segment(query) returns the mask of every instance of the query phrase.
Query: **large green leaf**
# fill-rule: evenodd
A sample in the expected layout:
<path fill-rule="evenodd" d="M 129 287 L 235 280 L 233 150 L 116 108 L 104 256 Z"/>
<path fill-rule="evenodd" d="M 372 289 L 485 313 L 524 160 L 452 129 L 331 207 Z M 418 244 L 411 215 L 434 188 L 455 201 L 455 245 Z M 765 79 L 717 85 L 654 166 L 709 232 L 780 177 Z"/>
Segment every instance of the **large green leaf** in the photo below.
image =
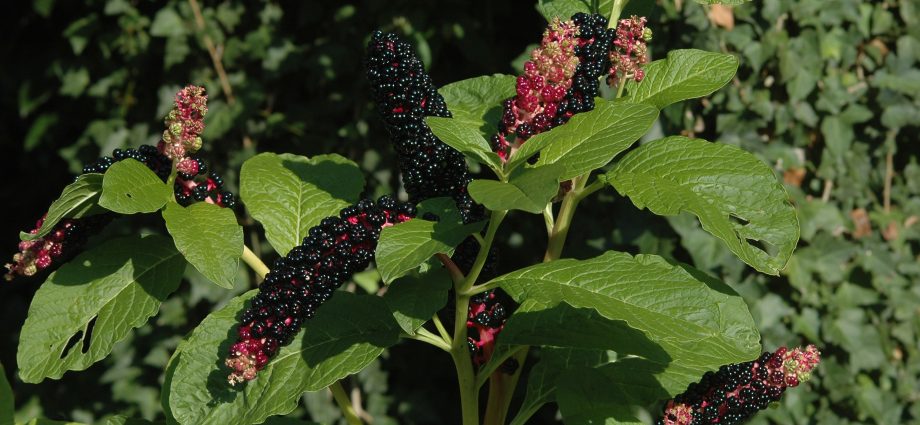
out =
<path fill-rule="evenodd" d="M 145 165 L 137 160 L 129 158 L 115 163 L 105 172 L 102 183 L 102 191 L 99 201 L 99 205 L 112 211 L 123 214 L 147 213 L 159 210 L 173 195 L 173 190 Z"/>
<path fill-rule="evenodd" d="M 501 160 L 497 154 L 492 151 L 489 144 L 475 128 L 462 121 L 450 118 L 432 117 L 427 117 L 426 122 L 434 134 L 443 142 L 460 152 L 466 157 L 488 166 L 494 170 L 502 169 Z"/>
<path fill-rule="evenodd" d="M 181 424 L 219 423 L 227 425 L 260 423 L 269 416 L 285 414 L 295 409 L 304 392 L 321 390 L 337 380 L 360 371 L 390 346 L 397 342 L 400 329 L 381 297 L 338 292 L 328 301 L 294 338 L 292 343 L 282 348 L 253 381 L 246 382 L 240 387 L 230 387 L 226 378 L 230 371 L 222 364 L 231 344 L 235 342 L 237 321 L 247 301 L 255 295 L 255 290 L 234 299 L 225 307 L 207 316 L 181 345 L 173 356 L 178 359 L 175 367 L 167 377 L 170 384 L 166 397 L 170 411 Z"/>
<path fill-rule="evenodd" d="M 627 154 L 608 175 L 608 180 L 623 196 L 628 196 L 638 208 L 648 207 L 654 213 L 662 215 L 675 215 L 683 211 L 691 212 L 699 218 L 704 229 L 726 243 L 729 249 L 754 268 L 762 272 L 775 275 L 784 267 L 797 243 L 799 235 L 799 227 L 795 212 L 782 185 L 778 182 L 771 169 L 752 155 L 734 146 L 710 143 L 704 140 L 675 136 L 650 142 Z"/>
<path fill-rule="evenodd" d="M 338 155 L 321 155 L 310 158 L 289 154 L 262 153 L 248 160 L 243 164 L 240 174 L 240 194 L 253 217 L 264 226 L 267 240 L 279 254 L 284 255 L 294 247 L 302 243 L 310 228 L 318 224 L 325 217 L 337 215 L 341 209 L 357 201 L 365 183 L 362 172 L 355 163 Z"/>
<path fill-rule="evenodd" d="M 480 231 L 486 222 L 464 224 L 454 201 L 448 198 L 436 198 L 422 202 L 419 208 L 419 217 L 423 217 L 427 211 L 438 216 L 438 221 L 429 221 L 421 218 L 417 218 L 383 229 L 376 250 L 375 257 L 378 269 L 384 282 L 389 283 L 400 277 L 404 276 L 438 253 L 452 255 L 456 246 L 472 233 Z"/>
<path fill-rule="evenodd" d="M 478 130 L 482 136 L 489 137 L 497 132 L 496 124 L 501 120 L 502 110 L 502 102 L 516 94 L 516 77 L 511 75 L 494 74 L 490 76 L 483 76 L 466 79 L 449 84 L 439 89 L 454 119 Z"/>
<path fill-rule="evenodd" d="M 611 7 L 613 0 L 540 0 L 537 5 L 537 9 L 544 17 L 548 21 L 552 21 L 553 18 L 558 18 L 562 20 L 567 20 L 577 13 L 599 13 L 604 16 L 609 18 Z"/>
<path fill-rule="evenodd" d="M 685 100 L 709 95 L 729 82 L 735 74 L 739 65 L 738 59 L 734 55 L 691 49 L 681 49 L 668 52 L 667 58 L 652 62 L 645 67 L 645 78 L 637 83 L 631 80 L 626 84 L 631 101 L 649 103 L 660 109 L 668 105 Z"/>
<path fill-rule="evenodd" d="M 594 425 L 598 424 L 613 425 L 643 425 L 641 421 L 637 419 L 629 402 L 632 394 L 629 388 L 625 388 L 615 379 L 619 377 L 606 376 L 597 369 L 587 368 L 576 368 L 568 371 L 557 380 L 556 400 L 565 425 Z M 642 382 L 636 382 L 640 390 Z M 628 374 L 622 377 L 629 378 Z"/>
<path fill-rule="evenodd" d="M 200 202 L 184 208 L 175 203 L 169 203 L 162 213 L 168 230 L 177 248 L 194 267 L 212 282 L 228 289 L 232 288 L 237 275 L 240 257 L 243 251 L 243 232 L 232 210 L 208 203 Z"/>
<path fill-rule="evenodd" d="M 396 321 L 405 332 L 413 334 L 447 304 L 449 291 L 452 286 L 450 277 L 444 268 L 433 268 L 421 275 L 411 275 L 398 279 L 389 286 L 383 297 L 393 314 Z"/>
<path fill-rule="evenodd" d="M 14 425 L 14 419 L 15 408 L 14 404 L 14 396 L 10 385 L 7 380 L 5 371 L 1 363 L 0 366 L 0 425 Z"/>
<path fill-rule="evenodd" d="M 547 345 L 580 348 L 601 348 L 596 344 L 609 344 L 606 348 L 634 352 L 654 367 L 655 386 L 659 386 L 672 395 L 681 391 L 707 371 L 717 369 L 720 365 L 751 360 L 760 354 L 759 335 L 745 302 L 727 286 L 687 266 L 672 264 L 657 256 L 609 252 L 589 260 L 561 260 L 529 267 L 494 279 L 491 283 L 499 285 L 518 301 L 531 300 L 534 311 L 529 315 L 532 322 L 547 327 L 547 334 L 558 338 L 542 340 Z M 581 309 L 592 309 L 609 321 L 586 328 L 584 337 L 565 336 L 559 326 L 577 334 L 582 329 L 570 327 L 567 322 L 557 322 L 557 330 L 551 330 L 553 319 L 574 318 L 583 326 L 593 317 Z M 619 335 L 645 335 L 640 341 L 617 342 L 610 338 L 591 342 L 603 329 L 618 329 Z M 518 323 L 517 333 L 526 329 L 525 323 Z M 539 305 L 545 306 L 546 313 L 539 315 Z M 511 337 L 507 343 L 524 341 Z M 529 319 L 522 313 L 520 318 L 508 321 Z M 532 331 L 529 338 L 537 337 Z"/>
<path fill-rule="evenodd" d="M 555 348 L 547 347 L 540 350 L 540 359 L 527 375 L 527 380 L 525 397 L 515 417 L 509 424 L 514 425 L 524 425 L 531 416 L 545 404 L 554 401 L 558 379 L 572 369 L 582 367 L 590 367 L 606 363 L 610 360 L 605 352 L 598 350 L 586 350 L 566 348 Z"/>
<path fill-rule="evenodd" d="M 21 377 L 25 382 L 36 383 L 47 377 L 58 379 L 68 370 L 82 370 L 106 356 L 115 344 L 124 338 L 132 329 L 142 325 L 155 314 L 166 297 L 177 289 L 187 264 L 168 238 L 152 235 L 144 237 L 136 236 L 111 240 L 89 251 L 83 253 L 51 275 L 35 294 L 21 332 L 17 357 Z"/>
<path fill-rule="evenodd" d="M 604 166 L 618 154 L 629 148 L 634 142 L 647 132 L 658 116 L 658 109 L 648 104 L 621 102 L 608 102 L 597 98 L 595 110 L 576 115 L 566 124 L 539 136 L 553 138 L 542 151 L 538 165 L 558 163 L 565 167 L 560 180 L 569 179 Z M 524 146 L 533 141 L 529 140 Z"/>
<path fill-rule="evenodd" d="M 76 181 L 66 186 L 59 197 L 51 205 L 38 232 L 34 234 L 25 232 L 20 233 L 21 240 L 35 240 L 46 235 L 64 218 L 77 218 L 97 212 L 105 211 L 97 206 L 98 199 L 102 191 L 103 174 L 89 173 L 78 176 Z"/>
<path fill-rule="evenodd" d="M 558 164 L 549 164 L 532 168 L 528 167 L 517 169 L 507 183 L 495 180 L 475 179 L 468 186 L 468 190 L 473 199 L 492 211 L 510 210 L 515 209 L 535 213 L 541 213 L 549 201 L 559 192 L 559 177 L 565 168 Z"/>

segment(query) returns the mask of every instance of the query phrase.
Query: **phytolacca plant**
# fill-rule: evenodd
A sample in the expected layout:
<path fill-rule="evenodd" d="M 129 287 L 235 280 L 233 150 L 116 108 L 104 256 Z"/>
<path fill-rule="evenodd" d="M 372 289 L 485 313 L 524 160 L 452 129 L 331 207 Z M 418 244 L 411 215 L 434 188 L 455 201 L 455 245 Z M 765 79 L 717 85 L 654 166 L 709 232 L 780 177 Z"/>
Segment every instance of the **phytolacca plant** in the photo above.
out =
<path fill-rule="evenodd" d="M 726 54 L 681 49 L 653 62 L 648 55 L 651 32 L 644 17 L 609 20 L 595 13 L 552 18 L 520 76 L 493 75 L 456 82 L 438 89 L 410 45 L 393 34 L 371 34 L 365 61 L 372 96 L 395 148 L 408 202 L 391 197 L 361 200 L 365 185 L 358 165 L 342 157 L 263 153 L 246 160 L 240 173 L 240 196 L 280 258 L 269 267 L 242 243 L 242 231 L 230 211 L 216 207 L 233 199 L 213 189 L 221 180 L 190 181 L 203 172 L 202 162 L 185 158 L 198 147 L 203 106 L 194 90 L 180 95 L 157 153 L 164 156 L 170 172 L 149 165 L 148 149 L 123 155 L 138 161 L 102 161 L 101 196 L 90 204 L 118 213 L 161 211 L 171 238 L 149 236 L 104 243 L 60 268 L 36 294 L 20 343 L 20 375 L 30 383 L 99 361 L 130 328 L 144 322 L 176 286 L 187 262 L 216 284 L 230 286 L 241 258 L 260 278 L 259 287 L 238 297 L 203 320 L 174 352 L 164 384 L 164 411 L 178 423 L 262 423 L 268 416 L 291 413 L 303 392 L 330 388 L 350 424 L 362 423 L 340 380 L 359 371 L 403 338 L 429 344 L 448 353 L 456 368 L 460 394 L 460 413 L 448 412 L 443 422 L 503 424 L 514 410 L 513 425 L 527 422 L 544 404 L 555 403 L 566 423 L 637 422 L 634 411 L 650 407 L 667 424 L 732 423 L 743 420 L 810 375 L 819 358 L 815 347 L 761 355 L 758 332 L 744 302 L 732 289 L 692 267 L 659 256 L 610 251 L 591 259 L 563 259 L 563 251 L 578 205 L 608 187 L 655 214 L 693 213 L 710 233 L 756 270 L 776 275 L 788 259 L 799 235 L 794 210 L 769 167 L 739 148 L 682 137 L 666 137 L 636 146 L 668 104 L 713 93 L 733 77 L 738 60 Z M 548 235 L 542 262 L 517 270 L 503 269 L 492 249 L 510 213 L 518 220 L 542 219 Z M 373 261 L 383 286 L 345 284 Z M 77 299 L 75 313 L 56 317 L 48 306 L 63 299 Z M 513 406 L 512 397 L 522 378 L 527 382 L 521 403 Z M 479 162 L 484 175 L 474 176 L 465 163 Z M 481 388 L 488 382 L 488 402 L 480 409 Z M 204 200 L 186 208 L 180 205 L 192 199 Z"/>

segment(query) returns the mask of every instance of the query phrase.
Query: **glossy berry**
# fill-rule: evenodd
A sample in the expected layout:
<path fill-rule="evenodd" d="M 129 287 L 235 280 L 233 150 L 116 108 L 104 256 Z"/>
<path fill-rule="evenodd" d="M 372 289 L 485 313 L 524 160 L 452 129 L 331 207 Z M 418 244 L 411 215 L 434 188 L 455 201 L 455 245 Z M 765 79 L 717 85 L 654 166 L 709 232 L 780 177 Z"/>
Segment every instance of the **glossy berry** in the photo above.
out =
<path fill-rule="evenodd" d="M 599 93 L 599 77 L 607 73 L 610 67 L 609 52 L 615 31 L 607 28 L 607 19 L 599 15 L 579 13 L 567 21 L 553 20 L 544 32 L 540 46 L 531 52 L 530 60 L 524 63 L 524 75 L 519 76 L 516 83 L 516 96 L 503 102 L 503 111 L 498 133 L 492 137 L 493 148 L 503 159 L 507 159 L 512 149 L 519 146 L 531 137 L 565 123 L 575 114 L 592 110 L 594 106 L 594 99 Z"/>
<path fill-rule="evenodd" d="M 708 424 L 731 425 L 741 424 L 759 411 L 779 400 L 786 389 L 797 386 L 810 378 L 813 370 L 820 361 L 820 353 L 814 345 L 810 345 L 803 349 L 799 348 L 789 350 L 783 346 L 773 353 L 764 353 L 756 360 L 748 362 L 723 366 L 716 372 L 707 372 L 698 383 L 691 384 L 684 393 L 677 396 L 666 404 L 661 417 L 657 420 L 656 425 L 701 425 Z"/>
<path fill-rule="evenodd" d="M 338 217 L 328 217 L 310 230 L 302 245 L 295 247 L 283 258 L 277 260 L 261 285 L 257 294 L 242 315 L 237 342 L 233 344 L 225 363 L 231 370 L 228 381 L 234 384 L 254 379 L 258 370 L 262 369 L 281 347 L 289 343 L 305 321 L 313 317 L 317 309 L 331 297 L 334 291 L 355 273 L 366 268 L 371 262 L 382 228 L 414 218 L 416 211 L 412 205 L 398 202 L 389 197 L 382 197 L 376 203 L 366 199 L 342 210 Z"/>
<path fill-rule="evenodd" d="M 467 320 L 468 342 L 474 365 L 480 366 L 488 361 L 494 350 L 497 336 L 502 330 L 506 320 L 511 313 L 508 307 L 511 303 L 507 296 L 497 291 L 488 291 L 471 297 Z M 509 369 L 517 369 L 513 365 L 509 365 Z"/>
<path fill-rule="evenodd" d="M 114 214 L 107 213 L 80 218 L 70 218 L 59 221 L 51 231 L 43 237 L 30 241 L 21 241 L 18 247 L 20 251 L 13 256 L 13 262 L 5 265 L 7 272 L 4 276 L 5 280 L 11 281 L 18 276 L 33 276 L 40 271 L 61 263 L 74 256 L 82 247 L 90 236 L 96 233 L 103 228 L 114 218 Z M 35 228 L 30 231 L 31 234 L 37 234 L 45 219 L 45 215 L 36 222 Z"/>
<path fill-rule="evenodd" d="M 394 34 L 377 31 L 373 35 L 367 49 L 365 64 L 367 76 L 375 103 L 387 129 L 398 156 L 398 165 L 410 202 L 415 203 L 434 197 L 451 197 L 455 199 L 466 223 L 483 219 L 482 208 L 474 203 L 467 192 L 466 187 L 471 180 L 463 155 L 436 138 L 424 121 L 426 116 L 451 117 L 444 100 L 424 69 L 422 63 L 410 45 L 402 41 Z"/>

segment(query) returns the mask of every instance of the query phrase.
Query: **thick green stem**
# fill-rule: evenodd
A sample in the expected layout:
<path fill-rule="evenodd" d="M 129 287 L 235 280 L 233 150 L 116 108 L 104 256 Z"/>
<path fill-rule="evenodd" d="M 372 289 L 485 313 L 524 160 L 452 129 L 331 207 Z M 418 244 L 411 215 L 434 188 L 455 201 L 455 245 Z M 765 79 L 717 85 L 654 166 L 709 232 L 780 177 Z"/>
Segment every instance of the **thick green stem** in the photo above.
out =
<path fill-rule="evenodd" d="M 578 195 L 584 188 L 588 175 L 583 175 L 573 179 L 573 188 L 563 199 L 554 227 L 550 235 L 548 246 L 544 258 L 544 262 L 552 261 L 560 258 L 561 253 L 565 243 L 572 219 L 580 199 Z"/>
<path fill-rule="evenodd" d="M 337 404 L 339 405 L 344 417 L 349 425 L 363 425 L 362 421 L 358 416 L 353 406 L 349 397 L 345 391 L 340 381 L 337 381 L 332 384 L 329 387 Z"/>
<path fill-rule="evenodd" d="M 461 401 L 462 425 L 479 425 L 478 387 L 475 381 L 475 372 L 473 368 L 467 341 L 467 331 L 466 326 L 470 297 L 457 291 L 454 335 L 450 352 L 455 365 L 458 379 Z"/>
<path fill-rule="evenodd" d="M 420 328 L 414 335 L 410 334 L 402 334 L 403 337 L 427 343 L 448 352 L 451 350 L 451 344 L 449 340 L 445 340 L 424 328 Z"/>
<path fill-rule="evenodd" d="M 628 0 L 614 0 L 611 7 L 611 13 L 609 17 L 609 21 L 608 28 L 616 28 L 620 15 Z"/>
<path fill-rule="evenodd" d="M 241 257 L 244 263 L 248 266 L 262 279 L 268 274 L 270 270 L 258 257 L 249 247 L 244 245 L 243 250 Z"/>
<path fill-rule="evenodd" d="M 476 282 L 487 260 L 496 233 L 503 219 L 506 215 L 508 211 L 493 211 L 490 217 L 487 231 L 484 238 L 484 242 L 481 247 L 473 265 L 464 282 L 458 290 L 461 292 L 465 292 L 471 288 Z"/>

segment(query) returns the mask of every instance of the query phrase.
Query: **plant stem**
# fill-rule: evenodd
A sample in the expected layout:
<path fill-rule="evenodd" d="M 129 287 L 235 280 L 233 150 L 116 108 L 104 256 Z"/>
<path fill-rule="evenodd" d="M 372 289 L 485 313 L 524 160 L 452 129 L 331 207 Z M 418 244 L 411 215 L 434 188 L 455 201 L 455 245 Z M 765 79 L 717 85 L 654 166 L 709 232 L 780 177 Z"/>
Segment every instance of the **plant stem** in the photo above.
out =
<path fill-rule="evenodd" d="M 529 348 L 528 346 L 524 346 L 511 352 L 512 356 L 517 362 L 518 366 L 514 372 L 509 374 L 504 371 L 499 370 L 492 372 L 489 381 L 490 383 L 489 394 L 483 425 L 505 425 L 508 412 L 513 395 L 522 371 L 522 366 L 526 358 Z"/>
<path fill-rule="evenodd" d="M 475 380 L 475 373 L 473 369 L 466 338 L 467 332 L 466 326 L 470 297 L 457 290 L 456 299 L 454 337 L 451 346 L 450 353 L 455 365 L 458 379 L 461 401 L 462 425 L 479 425 L 478 387 Z"/>
<path fill-rule="evenodd" d="M 270 270 L 258 257 L 248 246 L 244 245 L 243 250 L 241 257 L 244 263 L 248 265 L 262 280 L 268 274 Z"/>
<path fill-rule="evenodd" d="M 346 420 L 349 425 L 363 425 L 362 421 L 358 416 L 353 406 L 349 397 L 345 391 L 340 381 L 337 381 L 332 384 L 329 387 L 337 404 L 338 404 Z"/>
<path fill-rule="evenodd" d="M 560 258 L 575 210 L 580 199 L 577 195 L 584 187 L 588 176 L 584 175 L 575 178 L 573 182 L 573 189 L 564 197 L 553 229 L 550 236 L 548 246 L 544 258 L 544 262 L 552 261 Z"/>
<path fill-rule="evenodd" d="M 628 0 L 614 0 L 611 9 L 611 13 L 609 17 L 609 21 L 608 28 L 616 28 L 620 15 Z"/>
<path fill-rule="evenodd" d="M 458 266 L 454 263 L 450 257 L 442 253 L 435 254 L 448 271 L 453 281 L 456 285 L 462 284 L 466 278 Z"/>
<path fill-rule="evenodd" d="M 554 226 L 555 219 L 554 218 L 552 208 L 552 203 L 548 203 L 545 208 L 543 212 L 543 216 L 547 232 L 547 235 L 550 235 Z"/>
<path fill-rule="evenodd" d="M 223 66 L 221 56 L 216 45 L 211 38 L 206 32 L 206 25 L 199 5 L 197 0 L 188 0 L 190 6 L 193 12 L 197 29 L 201 34 L 203 43 L 208 51 L 222 88 L 227 98 L 228 104 L 233 105 L 236 101 L 229 80 L 228 76 Z"/>
<path fill-rule="evenodd" d="M 432 322 L 433 322 L 442 339 L 447 343 L 450 344 L 452 340 L 451 336 L 447 331 L 440 319 L 437 313 L 435 313 L 432 318 Z"/>
<path fill-rule="evenodd" d="M 488 258 L 489 252 L 498 228 L 508 211 L 493 211 L 490 216 L 488 228 L 482 245 L 471 269 L 461 287 L 456 289 L 460 292 L 464 292 L 470 289 L 476 282 Z"/>
<path fill-rule="evenodd" d="M 450 352 L 451 348 L 450 342 L 443 339 L 424 328 L 419 328 L 416 334 L 403 334 L 402 336 L 406 338 L 430 344 L 445 351 Z"/>

